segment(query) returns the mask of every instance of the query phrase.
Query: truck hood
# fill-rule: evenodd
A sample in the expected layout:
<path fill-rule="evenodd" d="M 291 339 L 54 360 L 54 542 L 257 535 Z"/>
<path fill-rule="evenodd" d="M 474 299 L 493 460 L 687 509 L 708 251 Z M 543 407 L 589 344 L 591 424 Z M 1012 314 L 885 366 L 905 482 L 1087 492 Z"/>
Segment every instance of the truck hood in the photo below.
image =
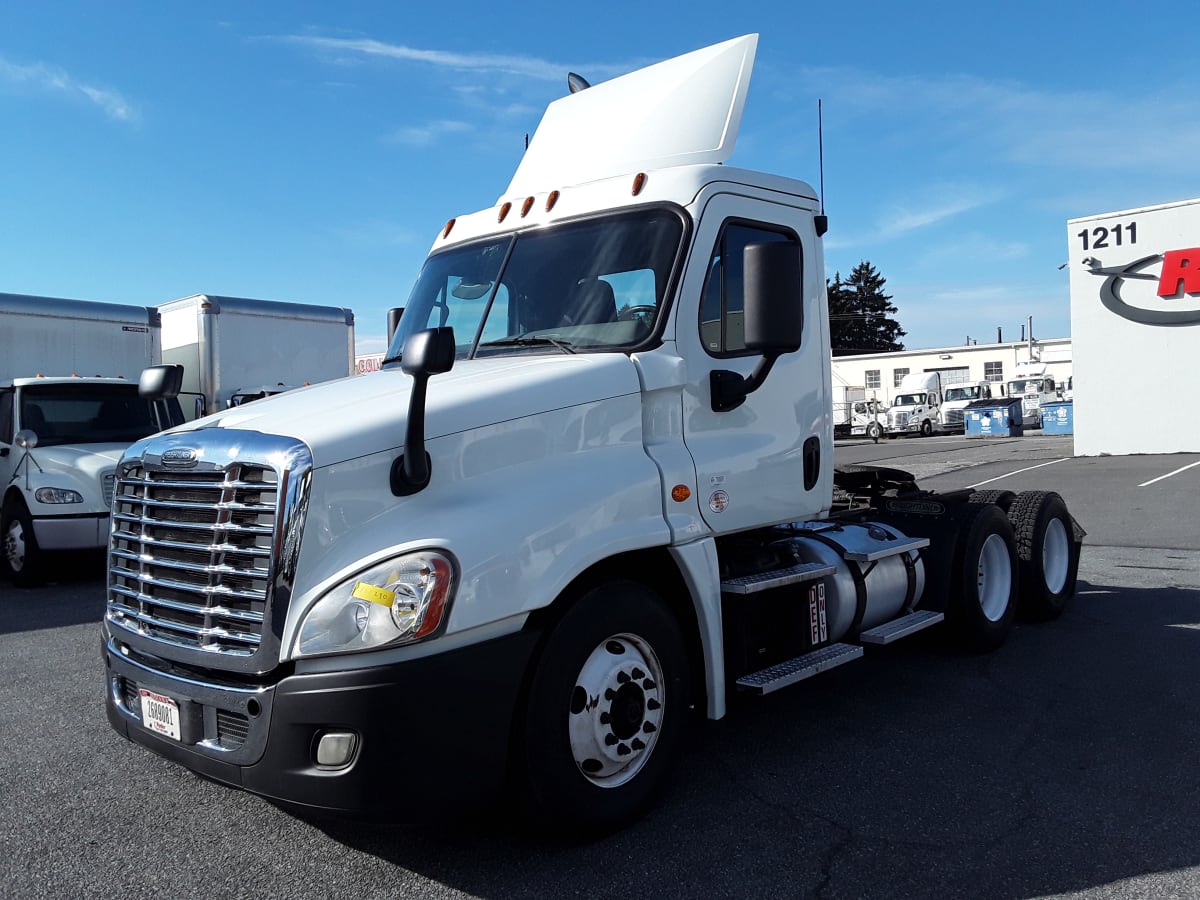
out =
<path fill-rule="evenodd" d="M 640 392 L 640 381 L 633 361 L 623 354 L 536 355 L 457 361 L 450 372 L 432 377 L 428 385 L 425 426 L 427 440 L 573 406 Z M 206 417 L 171 430 L 170 434 L 202 433 L 208 429 L 242 429 L 297 438 L 308 446 L 318 467 L 385 451 L 396 450 L 403 446 L 413 379 L 398 368 L 388 369 L 295 390 Z"/>
<path fill-rule="evenodd" d="M 46 473 L 61 471 L 77 476 L 81 474 L 92 479 L 98 479 L 104 471 L 114 469 L 129 444 L 125 443 L 106 444 L 60 445 L 33 448 L 30 454 L 33 461 Z M 14 448 L 15 453 L 20 455 L 21 451 Z"/>

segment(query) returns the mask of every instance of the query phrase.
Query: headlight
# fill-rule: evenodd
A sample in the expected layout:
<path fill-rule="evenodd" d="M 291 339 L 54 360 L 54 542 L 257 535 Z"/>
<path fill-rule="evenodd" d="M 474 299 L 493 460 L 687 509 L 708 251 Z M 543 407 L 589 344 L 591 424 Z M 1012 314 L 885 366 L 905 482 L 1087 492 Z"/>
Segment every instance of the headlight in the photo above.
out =
<path fill-rule="evenodd" d="M 339 584 L 322 596 L 306 614 L 301 624 L 296 644 L 296 654 L 301 656 L 365 650 L 387 645 L 421 640 L 437 632 L 445 617 L 453 590 L 454 567 L 449 557 L 434 551 L 422 551 L 401 556 L 377 565 Z"/>
<path fill-rule="evenodd" d="M 36 490 L 34 494 L 36 501 L 47 504 L 58 504 L 83 503 L 83 496 L 74 490 L 50 487 L 44 487 Z"/>

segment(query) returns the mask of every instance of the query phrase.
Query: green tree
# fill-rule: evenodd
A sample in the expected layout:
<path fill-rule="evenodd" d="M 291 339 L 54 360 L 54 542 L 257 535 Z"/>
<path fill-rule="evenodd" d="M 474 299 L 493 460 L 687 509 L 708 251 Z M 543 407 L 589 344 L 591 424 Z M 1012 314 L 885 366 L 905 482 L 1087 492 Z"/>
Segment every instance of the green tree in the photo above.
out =
<path fill-rule="evenodd" d="M 831 349 L 864 352 L 877 352 L 903 350 L 904 346 L 900 340 L 906 333 L 894 317 L 898 310 L 891 302 L 892 297 L 882 291 L 886 281 L 868 261 L 861 261 L 851 272 L 849 278 L 843 281 L 839 271 L 827 285 L 831 338 Z"/>

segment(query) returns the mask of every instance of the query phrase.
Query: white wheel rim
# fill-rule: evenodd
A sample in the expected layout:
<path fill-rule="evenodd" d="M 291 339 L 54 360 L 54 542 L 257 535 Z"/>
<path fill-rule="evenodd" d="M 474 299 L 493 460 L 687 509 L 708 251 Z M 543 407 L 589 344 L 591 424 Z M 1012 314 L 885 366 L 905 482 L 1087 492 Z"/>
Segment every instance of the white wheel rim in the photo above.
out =
<path fill-rule="evenodd" d="M 1042 562 L 1043 578 L 1047 588 L 1053 594 L 1061 593 L 1066 584 L 1069 570 L 1070 552 L 1070 544 L 1065 525 L 1060 517 L 1054 517 L 1048 524 L 1044 534 L 1042 548 Z"/>
<path fill-rule="evenodd" d="M 581 774 L 597 787 L 610 788 L 625 784 L 638 774 L 650 758 L 659 736 L 665 705 L 662 667 L 651 647 L 637 635 L 619 634 L 605 639 L 591 653 L 577 677 L 569 712 L 569 735 L 572 754 Z"/>
<path fill-rule="evenodd" d="M 1011 562 L 1007 545 L 1001 536 L 993 533 L 985 541 L 980 551 L 977 566 L 977 590 L 981 611 L 988 620 L 994 622 L 999 621 L 1004 615 L 1009 605 L 1012 582 Z"/>
<path fill-rule="evenodd" d="M 20 520 L 14 520 L 10 523 L 4 538 L 4 550 L 10 569 L 15 572 L 19 572 L 23 567 L 25 555 L 25 543 L 23 529 Z"/>

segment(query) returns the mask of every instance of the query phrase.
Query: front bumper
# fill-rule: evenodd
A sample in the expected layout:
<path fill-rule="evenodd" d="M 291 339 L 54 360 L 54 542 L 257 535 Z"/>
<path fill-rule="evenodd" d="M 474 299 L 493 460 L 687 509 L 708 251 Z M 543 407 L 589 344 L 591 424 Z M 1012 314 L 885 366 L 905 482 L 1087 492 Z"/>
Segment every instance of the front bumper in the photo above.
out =
<path fill-rule="evenodd" d="M 505 785 L 511 730 L 524 677 L 539 634 L 525 631 L 464 648 L 401 663 L 328 673 L 290 674 L 269 685 L 236 687 L 157 670 L 146 662 L 125 656 L 110 638 L 105 646 L 107 718 L 114 729 L 125 737 L 208 778 L 255 793 L 286 807 L 380 821 L 413 822 L 449 817 L 498 797 Z M 140 723 L 139 687 L 169 696 L 179 704 L 182 734 L 179 742 L 151 731 Z M 319 766 L 315 761 L 317 741 L 326 731 L 354 731 L 359 745 L 349 764 L 337 769 Z"/>
<path fill-rule="evenodd" d="M 47 550 L 91 549 L 107 546 L 110 527 L 110 514 L 106 513 L 96 513 L 32 518 L 33 529 L 40 549 Z"/>

